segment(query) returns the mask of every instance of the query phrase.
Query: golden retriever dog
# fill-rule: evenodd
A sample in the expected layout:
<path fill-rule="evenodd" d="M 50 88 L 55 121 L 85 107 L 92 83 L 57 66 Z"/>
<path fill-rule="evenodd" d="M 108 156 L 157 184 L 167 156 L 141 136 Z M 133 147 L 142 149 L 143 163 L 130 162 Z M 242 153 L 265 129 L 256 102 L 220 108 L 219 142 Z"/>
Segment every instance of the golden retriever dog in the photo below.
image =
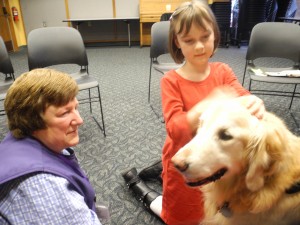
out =
<path fill-rule="evenodd" d="M 245 106 L 245 102 L 231 96 L 220 100 L 210 98 L 203 103 L 204 110 L 199 120 L 199 126 L 196 134 L 193 139 L 175 154 L 172 161 L 184 176 L 188 185 L 195 188 L 200 187 L 205 197 L 205 220 L 200 224 L 219 225 L 293 225 L 300 224 L 300 138 L 289 131 L 282 120 L 270 112 L 266 112 L 263 119 L 259 120 L 249 112 Z"/>

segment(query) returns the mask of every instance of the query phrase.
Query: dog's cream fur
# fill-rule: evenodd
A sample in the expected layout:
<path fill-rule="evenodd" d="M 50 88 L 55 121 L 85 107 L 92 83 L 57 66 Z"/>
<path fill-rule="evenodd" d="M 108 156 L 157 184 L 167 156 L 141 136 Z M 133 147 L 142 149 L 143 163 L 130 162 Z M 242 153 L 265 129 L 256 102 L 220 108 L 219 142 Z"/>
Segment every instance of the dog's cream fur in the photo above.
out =
<path fill-rule="evenodd" d="M 210 176 L 223 167 L 228 171 L 217 181 L 201 186 L 205 196 L 205 210 L 206 215 L 203 224 L 216 225 L 290 225 L 300 224 L 300 192 L 288 195 L 284 192 L 300 180 L 300 139 L 294 135 L 288 130 L 283 121 L 273 114 L 266 112 L 262 121 L 250 114 L 249 110 L 244 106 L 244 102 L 233 98 L 221 101 L 210 99 L 204 104 L 207 108 L 201 116 L 198 131 L 194 138 L 175 155 L 172 160 L 175 165 L 180 168 L 187 182 L 195 182 Z M 228 209 L 232 215 L 226 218 L 219 210 L 227 201 L 229 205 Z"/>

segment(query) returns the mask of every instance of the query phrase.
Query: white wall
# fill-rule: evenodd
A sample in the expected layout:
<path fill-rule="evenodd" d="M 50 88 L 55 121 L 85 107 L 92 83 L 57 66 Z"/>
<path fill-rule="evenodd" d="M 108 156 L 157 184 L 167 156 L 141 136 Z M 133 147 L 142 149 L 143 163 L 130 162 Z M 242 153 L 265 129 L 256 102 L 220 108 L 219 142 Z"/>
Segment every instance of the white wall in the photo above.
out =
<path fill-rule="evenodd" d="M 116 17 L 139 17 L 139 0 L 115 0 L 116 4 Z"/>
<path fill-rule="evenodd" d="M 67 18 L 66 11 L 65 1 L 61 0 L 20 0 L 20 3 L 23 15 L 26 37 L 30 31 L 37 28 L 45 26 L 68 26 L 68 22 L 61 22 Z M 114 41 L 127 40 L 127 24 L 122 21 L 94 21 L 87 23 L 81 23 L 79 26 L 79 30 L 83 37 L 84 41 L 89 42 Z M 113 9 L 112 0 L 68 0 L 69 13 L 71 19 L 105 18 L 113 18 Z M 129 17 L 139 17 L 139 0 L 115 0 L 116 17 L 120 18 Z M 131 21 L 131 35 L 132 41 L 139 40 L 139 20 Z"/>
<path fill-rule="evenodd" d="M 22 10 L 26 36 L 31 30 L 45 26 L 67 26 L 67 24 L 61 21 L 66 18 L 65 2 L 61 0 L 20 0 L 20 5 Z"/>
<path fill-rule="evenodd" d="M 113 17 L 113 12 L 112 1 L 110 0 L 70 0 L 68 1 L 69 5 L 69 8 L 70 18 L 76 19 L 81 18 L 105 18 L 105 17 L 109 18 Z"/>
<path fill-rule="evenodd" d="M 74 19 L 83 18 L 113 18 L 113 9 L 112 0 L 68 0 L 69 8 L 70 18 Z M 139 0 L 115 0 L 116 17 L 139 17 Z"/>

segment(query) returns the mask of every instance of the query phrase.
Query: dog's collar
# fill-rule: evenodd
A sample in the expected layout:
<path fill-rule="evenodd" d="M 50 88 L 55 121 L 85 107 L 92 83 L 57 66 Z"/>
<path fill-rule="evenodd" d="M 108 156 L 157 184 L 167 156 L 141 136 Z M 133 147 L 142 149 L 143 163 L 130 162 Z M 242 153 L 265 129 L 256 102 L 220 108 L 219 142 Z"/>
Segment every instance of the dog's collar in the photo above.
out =
<path fill-rule="evenodd" d="M 232 210 L 230 208 L 229 203 L 227 200 L 222 206 L 218 208 L 218 210 L 224 217 L 228 218 L 232 216 L 233 214 Z M 296 183 L 291 186 L 290 188 L 286 189 L 285 193 L 288 194 L 294 194 L 300 192 L 300 181 Z"/>
<path fill-rule="evenodd" d="M 218 210 L 224 217 L 228 218 L 232 216 L 233 214 L 233 213 L 229 206 L 229 202 L 226 201 L 221 207 L 220 206 Z"/>
<path fill-rule="evenodd" d="M 300 192 L 300 181 L 296 182 L 298 183 L 293 184 L 290 188 L 286 189 L 285 193 L 288 194 L 294 194 Z"/>

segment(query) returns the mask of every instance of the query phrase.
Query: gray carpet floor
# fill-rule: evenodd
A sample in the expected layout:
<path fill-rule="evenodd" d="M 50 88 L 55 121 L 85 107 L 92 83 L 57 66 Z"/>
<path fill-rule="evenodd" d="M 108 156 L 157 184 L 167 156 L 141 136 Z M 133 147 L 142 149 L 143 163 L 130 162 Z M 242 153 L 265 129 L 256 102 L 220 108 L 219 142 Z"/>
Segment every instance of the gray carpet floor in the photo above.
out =
<path fill-rule="evenodd" d="M 138 171 L 160 158 L 161 152 L 165 137 L 165 124 L 158 119 L 147 103 L 149 67 L 149 47 L 140 48 L 136 46 L 130 48 L 125 47 L 88 47 L 87 51 L 90 65 L 90 74 L 96 78 L 100 84 L 107 136 L 105 139 L 90 115 L 88 107 L 81 105 L 79 109 L 85 122 L 80 129 L 80 143 L 75 149 L 81 165 L 88 175 L 96 191 L 98 200 L 109 206 L 111 217 L 109 221 L 103 221 L 103 224 L 120 225 L 156 225 L 163 224 L 158 218 L 145 209 L 143 205 L 134 198 L 132 194 L 126 187 L 120 173 L 132 167 L 136 167 Z M 211 60 L 224 62 L 230 65 L 241 82 L 245 63 L 246 46 L 239 48 L 232 46 L 228 48 L 220 48 Z M 282 117 L 293 132 L 300 134 L 296 128 L 294 121 L 287 111 L 289 99 L 284 97 L 260 96 L 265 102 L 267 109 Z M 16 76 L 28 70 L 26 48 L 22 48 L 18 53 L 10 53 Z M 161 112 L 159 82 L 162 75 L 154 71 L 153 76 L 151 101 L 157 112 Z M 1 116 L 0 121 L 0 141 L 8 131 L 6 124 L 5 117 Z M 72 72 L 75 67 L 68 65 L 53 67 L 66 72 Z M 293 111 L 299 110 L 300 101 L 296 99 L 293 105 Z M 150 186 L 161 192 L 159 183 L 151 182 Z M 264 87 L 277 88 L 287 88 L 275 85 L 263 84 Z M 96 105 L 93 113 L 97 116 L 99 109 Z M 162 60 L 170 60 L 166 55 Z M 245 86 L 249 85 L 247 80 Z"/>

